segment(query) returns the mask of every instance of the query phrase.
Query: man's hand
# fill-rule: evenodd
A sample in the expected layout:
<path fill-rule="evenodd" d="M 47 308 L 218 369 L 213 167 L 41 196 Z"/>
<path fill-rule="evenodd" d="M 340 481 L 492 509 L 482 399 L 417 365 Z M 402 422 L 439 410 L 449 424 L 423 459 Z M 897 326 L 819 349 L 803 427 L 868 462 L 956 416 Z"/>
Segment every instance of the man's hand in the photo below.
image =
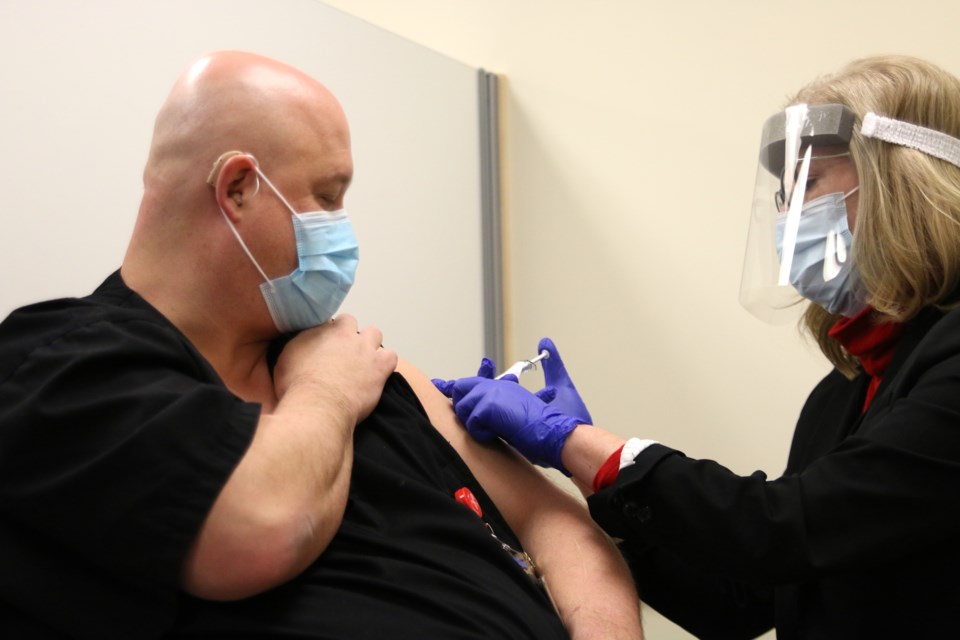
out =
<path fill-rule="evenodd" d="M 366 327 L 360 332 L 355 317 L 345 314 L 318 327 L 302 331 L 286 345 L 274 369 L 274 383 L 277 396 L 280 400 L 292 388 L 307 384 L 325 399 L 341 404 L 353 413 L 358 422 L 369 415 L 379 400 L 387 377 L 395 370 L 398 359 L 396 352 L 382 347 L 382 333 L 376 327 Z"/>
<path fill-rule="evenodd" d="M 252 442 L 216 500 L 185 561 L 182 579 L 183 589 L 198 597 L 229 600 L 248 597 L 276 586 L 298 574 L 321 554 L 340 526 L 347 499 L 352 466 L 353 436 L 357 423 L 372 412 L 398 359 L 396 352 L 381 347 L 382 332 L 372 327 L 358 332 L 356 320 L 346 314 L 323 326 L 303 331 L 286 345 L 274 370 L 274 386 L 279 403 L 273 412 L 262 413 Z"/>

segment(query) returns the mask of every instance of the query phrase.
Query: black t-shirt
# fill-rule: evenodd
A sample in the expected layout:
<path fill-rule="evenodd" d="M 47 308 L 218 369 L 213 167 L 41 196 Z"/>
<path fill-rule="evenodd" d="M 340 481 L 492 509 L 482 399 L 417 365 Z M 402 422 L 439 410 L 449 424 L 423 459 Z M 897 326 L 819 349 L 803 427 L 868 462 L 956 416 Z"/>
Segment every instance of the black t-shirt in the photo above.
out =
<path fill-rule="evenodd" d="M 288 584 L 240 603 L 215 603 L 188 598 L 184 603 L 175 637 L 307 637 L 321 639 L 413 639 L 567 638 L 548 600 L 484 526 L 487 522 L 499 539 L 518 549 L 519 542 L 458 455 L 427 420 L 418 400 L 402 377 L 394 373 L 375 412 L 357 427 L 350 495 L 342 525 L 327 550 L 307 570 Z M 484 519 L 455 501 L 454 494 L 463 486 L 471 490 L 480 503 Z"/>
<path fill-rule="evenodd" d="M 486 528 L 517 549 L 519 542 L 457 454 L 430 425 L 416 397 L 399 375 L 392 376 L 374 413 L 357 428 L 350 495 L 341 529 L 323 555 L 297 579 L 262 595 L 234 603 L 210 603 L 184 596 L 177 587 L 182 560 L 214 500 L 251 441 L 259 416 L 259 405 L 243 402 L 227 390 L 211 367 L 174 326 L 123 283 L 116 272 L 91 297 L 46 302 L 16 311 L 0 325 L 0 570 L 0 636 L 24 638 L 276 637 L 345 638 L 562 638 L 567 636 L 543 592 L 532 583 Z M 453 493 L 465 485 L 482 504 L 483 520 L 453 499 Z"/>
<path fill-rule="evenodd" d="M 50 301 L 17 310 L 0 325 L 0 567 L 0 635 L 8 637 L 55 637 L 53 630 L 80 638 L 134 638 L 154 636 L 174 621 L 181 563 L 209 508 L 249 444 L 259 417 L 259 405 L 242 402 L 225 388 L 215 372 L 173 325 L 113 275 L 88 298 Z M 52 633 L 20 631 L 18 636 L 5 634 L 15 621 L 22 626 L 41 625 Z"/>

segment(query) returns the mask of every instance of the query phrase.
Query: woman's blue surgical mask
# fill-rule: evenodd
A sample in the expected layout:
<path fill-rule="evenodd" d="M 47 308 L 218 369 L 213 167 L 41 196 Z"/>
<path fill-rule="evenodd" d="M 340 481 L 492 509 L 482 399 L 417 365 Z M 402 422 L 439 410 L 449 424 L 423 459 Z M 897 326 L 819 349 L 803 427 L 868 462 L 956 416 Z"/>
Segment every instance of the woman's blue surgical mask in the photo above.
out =
<path fill-rule="evenodd" d="M 853 317 L 866 306 L 865 293 L 858 275 L 848 253 L 852 243 L 852 235 L 848 227 L 847 212 L 845 200 L 860 187 L 856 187 L 846 194 L 838 192 L 825 195 L 803 204 L 789 278 L 790 283 L 801 296 L 820 305 L 832 314 Z M 786 214 L 782 214 L 777 218 L 776 235 L 777 256 L 783 256 L 783 242 Z"/>
<path fill-rule="evenodd" d="M 298 213 L 256 165 L 256 172 L 292 213 L 299 265 L 291 274 L 270 280 L 245 244 L 233 224 L 221 208 L 222 214 L 246 253 L 265 280 L 260 289 L 277 329 L 284 333 L 297 331 L 323 324 L 336 313 L 353 284 L 359 257 L 358 243 L 345 209 L 332 212 L 322 210 Z"/>

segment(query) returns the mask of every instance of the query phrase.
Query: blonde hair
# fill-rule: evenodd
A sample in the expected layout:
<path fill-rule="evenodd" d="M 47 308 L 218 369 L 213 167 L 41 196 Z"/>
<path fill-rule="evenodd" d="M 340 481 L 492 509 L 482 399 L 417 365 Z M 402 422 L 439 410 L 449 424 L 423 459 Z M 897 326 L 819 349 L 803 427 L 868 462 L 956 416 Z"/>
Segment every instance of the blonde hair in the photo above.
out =
<path fill-rule="evenodd" d="M 868 112 L 927 127 L 960 138 L 960 80 L 929 62 L 905 56 L 887 56 L 858 59 L 832 75 L 818 79 L 800 91 L 791 102 L 817 104 L 840 103 L 852 108 L 857 117 L 849 147 L 859 177 L 859 203 L 854 232 L 853 257 L 871 304 L 885 321 L 906 322 L 926 306 L 951 307 L 960 304 L 954 292 L 960 282 L 960 167 L 913 149 L 863 137 L 860 133 L 861 118 Z M 857 360 L 826 334 L 838 317 L 811 303 L 802 322 L 826 356 L 841 372 L 852 377 L 859 366 Z"/>

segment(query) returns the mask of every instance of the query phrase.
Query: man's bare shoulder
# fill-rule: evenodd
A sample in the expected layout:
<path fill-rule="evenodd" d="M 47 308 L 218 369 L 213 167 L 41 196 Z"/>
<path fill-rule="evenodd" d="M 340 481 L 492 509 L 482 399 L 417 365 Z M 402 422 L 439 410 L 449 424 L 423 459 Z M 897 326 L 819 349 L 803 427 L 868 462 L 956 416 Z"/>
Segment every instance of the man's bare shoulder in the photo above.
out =
<path fill-rule="evenodd" d="M 469 457 L 482 446 L 471 438 L 457 420 L 450 401 L 440 393 L 423 371 L 401 357 L 398 363 L 396 371 L 403 376 L 419 399 L 433 425 L 465 460 L 470 465 Z"/>
<path fill-rule="evenodd" d="M 554 495 L 570 509 L 570 495 L 563 491 L 538 469 L 500 440 L 484 443 L 474 440 L 457 419 L 450 400 L 443 395 L 423 372 L 401 357 L 397 370 L 407 381 L 418 397 L 433 425 L 458 453 L 490 496 L 508 519 L 526 517 L 532 496 L 536 495 L 545 505 L 547 495 Z"/>

